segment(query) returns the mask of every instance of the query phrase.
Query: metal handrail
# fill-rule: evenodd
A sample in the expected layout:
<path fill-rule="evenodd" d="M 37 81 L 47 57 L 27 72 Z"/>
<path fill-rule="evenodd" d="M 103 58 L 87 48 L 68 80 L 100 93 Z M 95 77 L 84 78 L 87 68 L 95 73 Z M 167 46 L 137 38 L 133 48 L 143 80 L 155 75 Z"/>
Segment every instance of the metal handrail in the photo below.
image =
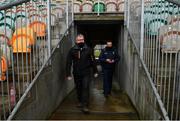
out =
<path fill-rule="evenodd" d="M 13 110 L 9 116 L 7 120 L 9 121 L 13 119 L 14 115 L 15 115 L 25 99 L 28 94 L 36 82 L 39 76 L 43 70 L 50 60 L 55 51 L 58 47 L 62 39 L 63 40 L 66 36 L 66 35 L 71 28 L 73 24 L 73 22 L 71 22 L 71 23 L 67 29 L 66 30 L 64 34 L 63 35 L 63 36 L 59 41 L 55 47 L 52 51 L 51 55 L 48 57 L 46 61 L 42 66 L 32 81 L 29 86 L 24 93 L 20 99 L 17 103 Z"/>
<path fill-rule="evenodd" d="M 137 48 L 135 41 L 134 43 L 133 37 L 130 33 L 128 29 L 127 28 L 128 34 L 129 34 L 131 39 L 130 39 L 132 42 L 134 46 L 136 51 L 137 51 L 138 58 L 140 59 L 140 63 L 141 63 L 145 72 L 145 74 L 146 74 L 149 81 L 153 90 L 153 92 L 155 95 L 157 99 L 158 103 L 158 105 L 159 105 L 165 120 L 168 121 L 169 121 L 168 113 L 167 113 L 166 109 L 165 109 L 162 101 L 160 95 L 159 95 L 157 90 L 155 86 L 154 85 L 153 81 L 148 70 L 144 61 L 140 55 L 140 53 L 138 47 Z"/>
<path fill-rule="evenodd" d="M 5 10 L 11 8 L 13 7 L 11 6 L 17 6 L 22 4 L 25 3 L 29 2 L 31 0 L 19 0 L 12 2 L 1 6 L 0 4 L 0 10 Z"/>

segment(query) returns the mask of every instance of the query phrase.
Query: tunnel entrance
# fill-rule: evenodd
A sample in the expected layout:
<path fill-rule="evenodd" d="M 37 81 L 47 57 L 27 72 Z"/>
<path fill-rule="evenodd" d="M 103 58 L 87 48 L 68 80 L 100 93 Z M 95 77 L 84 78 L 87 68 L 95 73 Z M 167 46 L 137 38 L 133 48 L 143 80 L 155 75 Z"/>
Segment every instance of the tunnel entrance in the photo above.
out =
<path fill-rule="evenodd" d="M 85 40 L 88 46 L 93 47 L 95 47 L 95 45 L 101 45 L 106 44 L 107 39 L 108 40 L 112 40 L 113 41 L 113 45 L 117 46 L 119 41 L 118 42 L 120 36 L 119 35 L 121 26 L 123 26 L 123 21 L 91 21 L 75 21 L 75 30 L 76 34 L 83 33 L 85 37 Z"/>
<path fill-rule="evenodd" d="M 109 21 L 105 20 L 97 21 L 89 21 L 85 20 L 87 21 L 75 21 L 75 35 L 82 33 L 85 37 L 86 44 L 90 47 L 94 49 L 94 54 L 97 61 L 97 64 L 100 65 L 99 60 L 98 60 L 102 49 L 104 48 L 107 40 L 111 40 L 113 42 L 113 46 L 119 50 L 120 53 L 121 51 L 121 47 L 123 40 L 124 30 L 122 29 L 124 25 L 124 21 L 114 20 Z"/>
<path fill-rule="evenodd" d="M 118 63 L 116 67 L 113 79 L 113 83 L 111 95 L 108 98 L 103 95 L 103 73 L 100 68 L 99 70 L 99 74 L 98 78 L 92 78 L 90 86 L 90 102 L 89 106 L 90 112 L 88 115 L 84 115 L 79 108 L 76 107 L 76 103 L 78 102 L 77 97 L 75 90 L 74 89 L 67 98 L 60 104 L 58 110 L 57 108 L 56 112 L 49 118 L 55 120 L 59 119 L 64 120 L 64 119 L 73 120 L 104 120 L 113 119 L 124 120 L 139 119 L 138 114 L 132 104 L 127 94 L 120 90 L 120 88 L 116 88 L 120 83 L 120 76 L 119 71 L 121 63 Z M 82 33 L 85 37 L 86 44 L 90 47 L 94 49 L 94 52 L 99 49 L 99 50 L 103 49 L 105 46 L 107 40 L 112 40 L 114 46 L 116 47 L 120 54 L 121 50 L 122 50 L 124 30 L 124 26 L 123 21 L 75 21 L 74 28 L 75 26 L 75 35 Z M 101 67 L 99 62 L 97 67 Z M 103 48 L 96 48 L 97 46 L 102 47 Z M 98 62 L 98 58 L 96 58 L 97 62 Z M 96 53 L 95 54 L 95 58 L 97 53 Z M 100 55 L 100 51 L 98 52 Z"/>
<path fill-rule="evenodd" d="M 123 50 L 124 36 L 124 21 L 116 20 L 107 21 L 109 20 L 89 21 L 90 20 L 82 21 L 78 20 L 80 21 L 75 21 L 74 27 L 75 29 L 75 35 L 82 33 L 85 37 L 86 44 L 90 47 L 94 49 L 94 53 L 97 64 L 99 68 L 98 69 L 100 72 L 101 70 L 101 65 L 99 61 L 99 56 L 101 52 L 101 51 L 105 46 L 107 40 L 112 40 L 113 45 L 118 51 L 118 52 L 120 56 Z M 121 78 L 119 73 L 121 66 L 120 62 L 118 63 L 115 69 L 114 78 L 114 82 L 117 82 L 119 86 L 120 84 L 120 78 Z"/>

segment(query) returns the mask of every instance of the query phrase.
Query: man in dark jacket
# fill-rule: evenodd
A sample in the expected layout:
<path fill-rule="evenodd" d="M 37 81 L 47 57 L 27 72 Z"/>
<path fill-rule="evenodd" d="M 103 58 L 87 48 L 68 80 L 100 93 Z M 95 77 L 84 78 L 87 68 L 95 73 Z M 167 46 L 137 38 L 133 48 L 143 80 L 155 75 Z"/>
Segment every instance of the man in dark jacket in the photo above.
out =
<path fill-rule="evenodd" d="M 94 76 L 96 77 L 98 76 L 97 71 L 97 70 L 93 53 L 93 50 L 86 45 L 84 41 L 84 36 L 81 34 L 79 34 L 76 38 L 76 42 L 75 46 L 71 48 L 68 54 L 67 58 L 67 62 L 66 66 L 67 72 L 66 71 L 67 77 L 67 79 L 70 80 L 72 79 L 71 72 L 71 67 L 73 63 L 73 73 L 75 84 L 76 87 L 79 104 L 78 107 L 82 107 L 82 111 L 86 113 L 90 112 L 89 111 L 88 107 L 89 103 L 89 90 L 91 78 L 91 71 L 93 66 Z"/>
<path fill-rule="evenodd" d="M 111 94 L 112 82 L 113 74 L 115 66 L 115 65 L 119 60 L 120 58 L 116 49 L 112 46 L 112 42 L 111 41 L 107 41 L 107 45 L 106 46 L 102 51 L 99 58 L 100 61 L 102 66 L 103 76 L 103 88 L 104 92 L 103 92 L 105 97 L 107 97 Z"/>

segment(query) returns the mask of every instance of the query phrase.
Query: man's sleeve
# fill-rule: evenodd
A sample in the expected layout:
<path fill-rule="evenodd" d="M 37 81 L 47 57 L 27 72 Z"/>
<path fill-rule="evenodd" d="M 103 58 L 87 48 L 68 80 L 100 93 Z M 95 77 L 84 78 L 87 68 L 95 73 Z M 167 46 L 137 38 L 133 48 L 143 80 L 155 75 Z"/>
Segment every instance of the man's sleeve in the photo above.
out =
<path fill-rule="evenodd" d="M 99 59 L 100 62 L 106 62 L 106 57 L 105 59 L 104 52 L 106 50 L 103 49 L 100 54 Z"/>
<path fill-rule="evenodd" d="M 70 49 L 70 51 L 68 53 L 66 63 L 66 76 L 71 76 L 71 72 L 72 60 L 72 49 Z"/>

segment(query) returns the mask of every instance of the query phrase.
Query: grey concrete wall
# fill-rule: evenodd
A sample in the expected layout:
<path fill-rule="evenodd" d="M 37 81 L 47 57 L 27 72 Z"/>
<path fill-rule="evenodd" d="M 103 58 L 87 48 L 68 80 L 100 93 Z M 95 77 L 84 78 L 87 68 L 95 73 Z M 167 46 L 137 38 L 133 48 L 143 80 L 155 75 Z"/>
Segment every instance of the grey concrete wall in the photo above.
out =
<path fill-rule="evenodd" d="M 71 46 L 71 42 L 67 40 L 69 39 L 68 38 L 64 38 L 66 39 L 60 43 L 59 48 L 58 47 L 52 57 L 52 65 L 47 66 L 41 73 L 37 80 L 35 85 L 31 91 L 32 96 L 25 101 L 24 102 L 22 106 L 21 104 L 20 110 L 16 113 L 15 118 L 15 119 L 20 120 L 20 119 L 27 120 L 27 119 L 31 120 L 36 119 L 36 120 L 41 119 L 45 119 L 49 118 L 58 106 L 60 103 L 68 94 L 74 87 L 74 85 L 73 81 L 71 81 L 65 80 L 65 65 L 67 52 Z"/>
<path fill-rule="evenodd" d="M 132 74 L 133 76 L 135 72 L 138 72 L 138 67 L 139 67 L 137 58 L 135 52 L 133 55 L 131 52 L 133 48 L 132 47 L 130 44 L 130 39 L 128 35 L 128 30 L 127 32 L 126 26 L 122 26 L 124 27 L 121 27 L 121 31 L 123 32 L 123 36 L 120 38 L 124 40 L 121 40 L 121 62 L 118 68 L 119 68 L 120 72 L 119 73 L 120 78 L 119 76 L 120 84 L 119 82 L 121 89 L 122 87 L 122 90 L 126 92 L 135 108 L 137 109 L 135 99 L 138 98 L 134 96 L 134 91 L 133 86 L 135 82 L 134 83 L 134 78 L 138 79 L 137 77 L 133 77 L 133 80 L 132 78 Z M 130 69 L 132 65 L 133 62 L 134 63 L 134 67 L 133 71 L 131 70 L 130 72 Z M 133 60 L 131 60 L 132 58 L 133 56 Z"/>
<path fill-rule="evenodd" d="M 120 60 L 117 65 L 115 69 L 115 71 L 113 83 L 113 87 L 114 87 L 119 90 L 123 90 L 124 89 L 123 86 L 122 71 L 121 67 L 123 59 L 123 52 L 122 54 L 123 50 L 123 45 L 122 47 L 124 39 L 123 36 L 124 38 L 123 22 L 119 27 L 118 34 L 117 38 L 118 42 L 117 44 L 119 45 L 117 46 L 118 52 L 120 56 Z"/>
<path fill-rule="evenodd" d="M 120 60 L 117 66 L 116 67 L 115 76 L 113 77 L 115 77 L 113 81 L 115 81 L 116 85 L 118 83 L 120 89 L 123 91 L 127 92 L 128 90 L 126 86 L 127 86 L 129 82 L 128 81 L 128 73 L 129 75 L 128 70 L 129 67 L 128 62 L 129 64 L 127 49 L 128 48 L 127 45 L 127 39 L 126 32 L 124 30 L 124 26 L 122 22 L 122 26 L 121 24 L 118 34 L 119 32 L 118 39 L 118 52 L 120 56 Z"/>
<path fill-rule="evenodd" d="M 128 42 L 129 42 L 128 39 L 129 39 L 128 36 L 128 31 L 127 33 L 126 29 L 124 25 L 123 30 L 124 34 L 123 38 L 124 40 L 122 46 L 123 50 L 122 48 L 122 61 L 120 66 L 121 70 L 121 72 L 120 77 L 122 81 L 121 82 L 122 87 L 128 95 L 130 98 L 133 104 L 135 104 L 134 101 L 135 103 L 135 99 L 133 95 L 133 90 L 131 86 L 131 82 L 132 84 L 130 77 L 131 74 L 129 69 L 131 68 L 128 66 L 132 65 L 129 63 L 131 63 L 129 50 L 131 49 Z"/>
<path fill-rule="evenodd" d="M 122 91 L 126 92 L 131 99 L 132 103 L 134 103 L 133 91 L 131 85 L 132 81 L 131 83 L 130 74 L 131 76 L 129 68 L 130 62 L 131 62 L 129 56 L 130 58 L 130 53 L 128 53 L 129 51 L 127 50 L 131 48 L 129 47 L 128 42 L 128 32 L 126 30 L 124 25 L 122 23 L 120 30 L 119 29 L 119 34 L 118 41 L 119 39 L 118 46 L 118 51 L 120 55 L 120 62 L 119 62 L 117 67 L 116 70 L 115 81 L 116 79 L 119 86 Z"/>

